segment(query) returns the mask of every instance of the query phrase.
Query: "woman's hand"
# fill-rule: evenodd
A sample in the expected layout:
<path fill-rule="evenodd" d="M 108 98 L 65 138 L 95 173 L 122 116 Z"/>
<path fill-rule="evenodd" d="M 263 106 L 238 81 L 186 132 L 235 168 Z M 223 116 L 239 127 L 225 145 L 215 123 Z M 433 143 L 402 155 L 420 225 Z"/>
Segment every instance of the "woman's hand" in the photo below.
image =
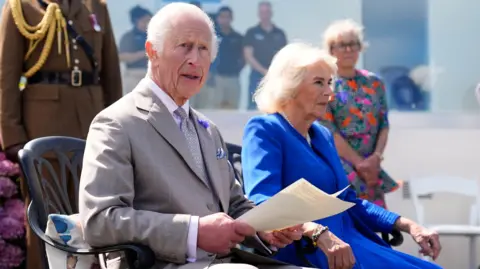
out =
<path fill-rule="evenodd" d="M 414 241 L 422 248 L 418 251 L 422 254 L 426 256 L 430 256 L 434 261 L 439 256 L 441 249 L 441 245 L 439 240 L 439 236 L 437 232 L 427 229 L 424 227 L 414 224 L 410 229 L 410 233 Z"/>
<path fill-rule="evenodd" d="M 324 252 L 328 259 L 329 269 L 351 269 L 355 265 L 356 261 L 351 248 L 350 245 L 344 242 L 329 231 L 327 231 L 320 236 L 317 242 L 318 247 Z"/>
<path fill-rule="evenodd" d="M 351 248 L 348 244 L 344 242 L 328 230 L 320 235 L 316 243 L 319 248 L 324 252 L 327 257 L 329 265 L 329 269 L 348 269 L 353 268 L 356 261 Z M 312 238 L 314 233 L 318 230 L 321 226 L 315 223 L 311 222 L 304 224 L 303 228 L 305 232 L 304 235 Z"/>
<path fill-rule="evenodd" d="M 413 221 L 403 217 L 397 219 L 394 225 L 394 227 L 403 232 L 409 233 L 413 239 L 421 248 L 419 252 L 424 255 L 432 257 L 435 260 L 440 253 L 441 249 L 441 245 L 439 241 L 439 236 L 437 232 L 429 230 L 419 225 Z"/>
<path fill-rule="evenodd" d="M 376 154 L 372 154 L 372 155 L 363 160 L 356 165 L 355 164 L 355 168 L 360 177 L 364 180 L 368 187 L 374 187 L 378 185 L 378 175 L 380 171 L 380 165 L 381 159 Z"/>

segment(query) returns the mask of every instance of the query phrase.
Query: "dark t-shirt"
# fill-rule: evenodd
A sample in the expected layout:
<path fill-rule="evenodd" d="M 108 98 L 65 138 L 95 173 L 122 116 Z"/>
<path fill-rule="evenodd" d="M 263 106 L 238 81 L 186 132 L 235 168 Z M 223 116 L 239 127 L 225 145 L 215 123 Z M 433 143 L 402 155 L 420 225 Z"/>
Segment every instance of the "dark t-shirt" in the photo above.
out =
<path fill-rule="evenodd" d="M 268 68 L 275 54 L 282 48 L 287 44 L 287 39 L 285 34 L 283 30 L 274 26 L 270 32 L 265 31 L 259 24 L 257 26 L 250 28 L 247 32 L 244 39 L 244 45 L 253 47 L 253 56 L 263 67 Z"/>
<path fill-rule="evenodd" d="M 233 31 L 229 33 L 224 35 L 220 30 L 218 33 L 218 37 L 220 42 L 219 47 L 218 56 L 216 60 L 216 70 L 219 75 L 230 76 L 238 76 L 243 67 L 245 63 L 243 55 L 243 36 L 237 32 Z"/>
<path fill-rule="evenodd" d="M 138 30 L 138 29 L 134 28 L 128 32 L 123 35 L 120 42 L 119 51 L 121 53 L 132 53 L 141 51 L 145 51 L 145 43 L 147 38 L 147 34 Z M 127 68 L 147 68 L 148 64 L 148 60 L 146 56 L 144 59 L 139 60 L 135 62 L 129 63 L 126 64 Z"/>

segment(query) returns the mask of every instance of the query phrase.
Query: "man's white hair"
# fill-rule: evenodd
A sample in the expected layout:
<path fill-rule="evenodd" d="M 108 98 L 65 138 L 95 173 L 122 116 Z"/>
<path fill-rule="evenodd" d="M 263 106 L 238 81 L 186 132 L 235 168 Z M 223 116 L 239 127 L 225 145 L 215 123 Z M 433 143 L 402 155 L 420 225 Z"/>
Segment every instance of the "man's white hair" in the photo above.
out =
<path fill-rule="evenodd" d="M 171 22 L 181 16 L 193 16 L 203 20 L 209 27 L 211 34 L 211 46 L 210 50 L 212 63 L 215 58 L 216 58 L 218 50 L 218 43 L 213 21 L 210 18 L 206 13 L 196 6 L 191 4 L 179 2 L 175 2 L 166 5 L 159 10 L 151 19 L 147 28 L 147 41 L 150 41 L 157 52 L 161 52 L 163 49 L 167 38 L 172 26 Z"/>
<path fill-rule="evenodd" d="M 305 78 L 307 68 L 318 63 L 323 63 L 328 70 L 335 74 L 337 70 L 336 59 L 324 50 L 308 44 L 297 42 L 287 45 L 276 53 L 272 61 L 267 73 L 260 83 L 254 95 L 254 99 L 257 105 L 259 110 L 265 113 L 271 113 L 280 112 L 285 102 L 294 97 L 300 85 Z"/>
<path fill-rule="evenodd" d="M 362 25 L 350 19 L 346 19 L 342 20 L 335 21 L 329 25 L 323 34 L 323 46 L 325 50 L 330 51 L 331 47 L 338 38 L 343 35 L 348 34 L 353 34 L 357 39 L 360 43 L 362 48 L 365 48 L 367 45 L 364 39 L 364 33 L 363 35 L 364 28 Z"/>

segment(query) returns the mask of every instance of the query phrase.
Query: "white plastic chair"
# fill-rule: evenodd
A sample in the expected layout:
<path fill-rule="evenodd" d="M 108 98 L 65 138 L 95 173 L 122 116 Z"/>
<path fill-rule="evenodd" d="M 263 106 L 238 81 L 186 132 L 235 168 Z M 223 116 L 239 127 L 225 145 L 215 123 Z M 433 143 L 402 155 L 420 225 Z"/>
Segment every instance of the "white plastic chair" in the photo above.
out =
<path fill-rule="evenodd" d="M 409 181 L 411 195 L 417 216 L 418 223 L 430 229 L 437 231 L 440 236 L 464 236 L 469 237 L 469 247 L 470 251 L 469 264 L 469 269 L 477 269 L 476 261 L 476 257 L 478 254 L 476 248 L 476 238 L 480 236 L 480 187 L 477 181 L 473 180 L 456 177 L 442 176 L 433 176 L 431 177 L 418 178 Z M 419 200 L 419 197 L 435 193 L 453 193 L 475 198 L 475 202 L 472 205 L 470 212 L 470 219 L 468 224 L 464 225 L 429 225 L 425 223 L 424 216 L 424 208 L 422 204 Z"/>
<path fill-rule="evenodd" d="M 475 90 L 475 94 L 479 105 L 480 105 L 480 83 L 479 83 L 476 88 Z"/>

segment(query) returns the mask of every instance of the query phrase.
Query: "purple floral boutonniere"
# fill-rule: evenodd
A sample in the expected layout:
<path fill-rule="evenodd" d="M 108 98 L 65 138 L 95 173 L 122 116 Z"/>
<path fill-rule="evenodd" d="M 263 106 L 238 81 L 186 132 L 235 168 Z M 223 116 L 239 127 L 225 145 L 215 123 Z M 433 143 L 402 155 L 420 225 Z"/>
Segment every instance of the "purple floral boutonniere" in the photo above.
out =
<path fill-rule="evenodd" d="M 198 123 L 206 129 L 209 127 L 209 124 L 206 120 L 198 119 Z"/>

